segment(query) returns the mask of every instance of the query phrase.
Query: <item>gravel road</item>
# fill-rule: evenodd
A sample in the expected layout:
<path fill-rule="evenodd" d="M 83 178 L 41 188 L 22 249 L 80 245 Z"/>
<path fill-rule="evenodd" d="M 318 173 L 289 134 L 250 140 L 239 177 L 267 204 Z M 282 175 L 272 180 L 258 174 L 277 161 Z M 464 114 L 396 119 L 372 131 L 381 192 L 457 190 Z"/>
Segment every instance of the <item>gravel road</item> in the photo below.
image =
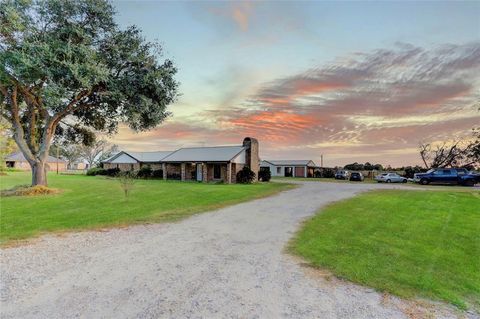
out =
<path fill-rule="evenodd" d="M 399 188 L 405 186 L 364 184 L 305 182 L 299 188 L 281 193 L 275 196 L 233 206 L 208 213 L 197 215 L 177 223 L 144 225 L 103 231 L 73 233 L 60 236 L 44 236 L 30 244 L 1 250 L 1 318 L 248 318 L 404 318 L 416 316 L 452 317 L 455 313 L 443 306 L 420 306 L 380 294 L 370 289 L 322 276 L 321 272 L 302 265 L 301 261 L 286 254 L 284 248 L 302 220 L 311 215 L 321 206 L 334 201 L 350 197 L 362 191 L 379 188 Z"/>

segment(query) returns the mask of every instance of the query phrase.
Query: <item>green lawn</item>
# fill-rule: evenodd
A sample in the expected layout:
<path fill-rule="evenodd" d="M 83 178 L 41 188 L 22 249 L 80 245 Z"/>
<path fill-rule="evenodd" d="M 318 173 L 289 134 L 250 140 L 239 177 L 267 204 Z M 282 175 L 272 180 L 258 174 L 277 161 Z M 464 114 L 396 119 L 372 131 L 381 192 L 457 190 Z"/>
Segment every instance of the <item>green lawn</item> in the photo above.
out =
<path fill-rule="evenodd" d="M 366 193 L 351 199 L 332 204 L 306 222 L 292 242 L 290 247 L 293 252 L 303 257 L 314 265 L 331 271 L 334 275 L 358 283 L 407 298 L 420 297 L 442 300 L 453 304 L 462 309 L 470 308 L 480 311 L 480 191 L 390 191 L 384 190 Z"/>
<path fill-rule="evenodd" d="M 4 244 L 13 240 L 29 238 L 47 232 L 75 230 L 124 225 L 136 223 L 173 221 L 194 214 L 245 201 L 270 195 L 294 186 L 278 183 L 263 183 L 248 185 L 205 184 L 193 182 L 182 182 L 155 180 L 138 180 L 127 201 L 117 180 L 99 176 L 95 177 L 80 175 L 62 175 L 48 174 L 49 186 L 63 190 L 60 194 L 43 196 L 17 197 L 1 197 L 0 202 L 0 243 Z M 30 184 L 30 173 L 10 173 L 6 176 L 0 176 L 0 189 L 6 189 L 21 184 Z"/>

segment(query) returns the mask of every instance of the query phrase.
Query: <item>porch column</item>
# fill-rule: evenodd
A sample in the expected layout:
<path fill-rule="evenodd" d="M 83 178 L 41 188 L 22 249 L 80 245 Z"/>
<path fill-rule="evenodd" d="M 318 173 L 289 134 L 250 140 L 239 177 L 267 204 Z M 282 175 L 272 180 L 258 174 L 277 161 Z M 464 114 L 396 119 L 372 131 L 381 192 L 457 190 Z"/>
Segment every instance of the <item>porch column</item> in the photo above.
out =
<path fill-rule="evenodd" d="M 167 164 L 163 163 L 162 164 L 163 180 L 167 180 Z"/>
<path fill-rule="evenodd" d="M 202 182 L 208 182 L 208 174 L 207 176 L 208 172 L 207 163 L 202 163 Z"/>
<path fill-rule="evenodd" d="M 305 166 L 304 175 L 305 178 L 308 176 L 307 173 L 308 168 L 309 167 Z"/>
<path fill-rule="evenodd" d="M 185 163 L 181 163 L 181 181 L 185 181 L 186 169 L 186 165 Z"/>
<path fill-rule="evenodd" d="M 227 184 L 231 184 L 232 180 L 232 166 L 231 162 L 228 162 L 227 165 L 227 181 L 226 179 Z"/>

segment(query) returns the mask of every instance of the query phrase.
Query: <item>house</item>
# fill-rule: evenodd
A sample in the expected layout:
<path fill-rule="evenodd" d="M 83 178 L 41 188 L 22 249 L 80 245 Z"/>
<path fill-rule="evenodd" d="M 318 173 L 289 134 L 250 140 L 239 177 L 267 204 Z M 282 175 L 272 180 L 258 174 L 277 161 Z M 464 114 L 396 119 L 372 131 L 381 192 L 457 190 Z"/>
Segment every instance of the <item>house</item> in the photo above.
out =
<path fill-rule="evenodd" d="M 132 152 L 122 151 L 103 161 L 102 162 L 104 169 L 114 168 L 118 168 L 123 171 L 137 170 L 144 166 L 150 166 L 154 170 L 162 169 L 162 159 L 171 154 L 173 152 L 171 151 L 139 152 Z"/>
<path fill-rule="evenodd" d="M 22 152 L 17 152 L 10 155 L 5 159 L 6 167 L 18 169 L 23 170 L 31 170 L 30 165 L 24 156 Z M 46 169 L 50 171 L 56 171 L 58 166 L 58 171 L 67 171 L 67 162 L 61 159 L 52 156 L 48 156 L 47 161 Z"/>
<path fill-rule="evenodd" d="M 74 161 L 76 162 L 68 163 L 67 165 L 67 169 L 70 170 L 85 170 L 89 169 L 89 165 L 87 162 L 83 161 Z"/>
<path fill-rule="evenodd" d="M 271 176 L 292 177 L 313 177 L 315 168 L 317 167 L 312 160 L 264 160 L 259 164 L 262 169 L 267 168 L 271 171 Z"/>
<path fill-rule="evenodd" d="M 118 168 L 123 171 L 133 170 L 137 170 L 147 165 L 156 170 L 162 169 L 163 179 L 176 179 L 184 181 L 201 181 L 205 182 L 220 181 L 227 183 L 236 183 L 236 175 L 243 167 L 248 166 L 258 177 L 259 165 L 259 145 L 257 140 L 253 138 L 248 137 L 243 140 L 243 145 L 181 148 L 174 151 L 144 152 L 131 152 L 123 151 L 108 159 L 102 162 L 104 168 Z"/>

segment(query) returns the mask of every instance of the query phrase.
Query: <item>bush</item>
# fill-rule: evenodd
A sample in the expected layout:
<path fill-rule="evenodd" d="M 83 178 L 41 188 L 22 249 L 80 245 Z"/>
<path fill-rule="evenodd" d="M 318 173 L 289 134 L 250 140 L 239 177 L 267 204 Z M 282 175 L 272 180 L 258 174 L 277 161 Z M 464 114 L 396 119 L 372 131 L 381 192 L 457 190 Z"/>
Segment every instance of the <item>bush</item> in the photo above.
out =
<path fill-rule="evenodd" d="M 317 178 L 334 178 L 335 176 L 335 170 L 332 168 L 320 168 L 314 172 L 314 177 Z"/>
<path fill-rule="evenodd" d="M 140 168 L 141 169 L 137 171 L 136 176 L 139 178 L 148 178 L 152 177 L 152 175 L 153 171 L 150 166 L 147 165 Z"/>
<path fill-rule="evenodd" d="M 167 172 L 167 179 L 176 180 L 181 180 L 181 174 L 175 173 L 168 174 Z"/>
<path fill-rule="evenodd" d="M 161 169 L 157 169 L 159 170 L 153 170 L 151 176 L 154 178 L 163 178 L 163 170 Z"/>
<path fill-rule="evenodd" d="M 88 176 L 105 175 L 106 173 L 104 169 L 99 167 L 92 167 L 94 168 L 90 168 L 86 173 L 87 177 Z"/>
<path fill-rule="evenodd" d="M 246 184 L 251 183 L 255 180 L 256 174 L 247 166 L 246 166 L 236 174 L 236 179 L 237 183 L 242 183 Z"/>
<path fill-rule="evenodd" d="M 261 168 L 260 169 L 259 174 L 258 176 L 259 180 L 265 182 L 269 182 L 271 178 L 271 173 L 269 168 L 267 167 L 263 167 Z"/>
<path fill-rule="evenodd" d="M 105 174 L 97 174 L 100 175 L 106 175 L 112 177 L 116 177 L 120 173 L 120 169 L 118 168 L 110 168 L 105 170 Z"/>

